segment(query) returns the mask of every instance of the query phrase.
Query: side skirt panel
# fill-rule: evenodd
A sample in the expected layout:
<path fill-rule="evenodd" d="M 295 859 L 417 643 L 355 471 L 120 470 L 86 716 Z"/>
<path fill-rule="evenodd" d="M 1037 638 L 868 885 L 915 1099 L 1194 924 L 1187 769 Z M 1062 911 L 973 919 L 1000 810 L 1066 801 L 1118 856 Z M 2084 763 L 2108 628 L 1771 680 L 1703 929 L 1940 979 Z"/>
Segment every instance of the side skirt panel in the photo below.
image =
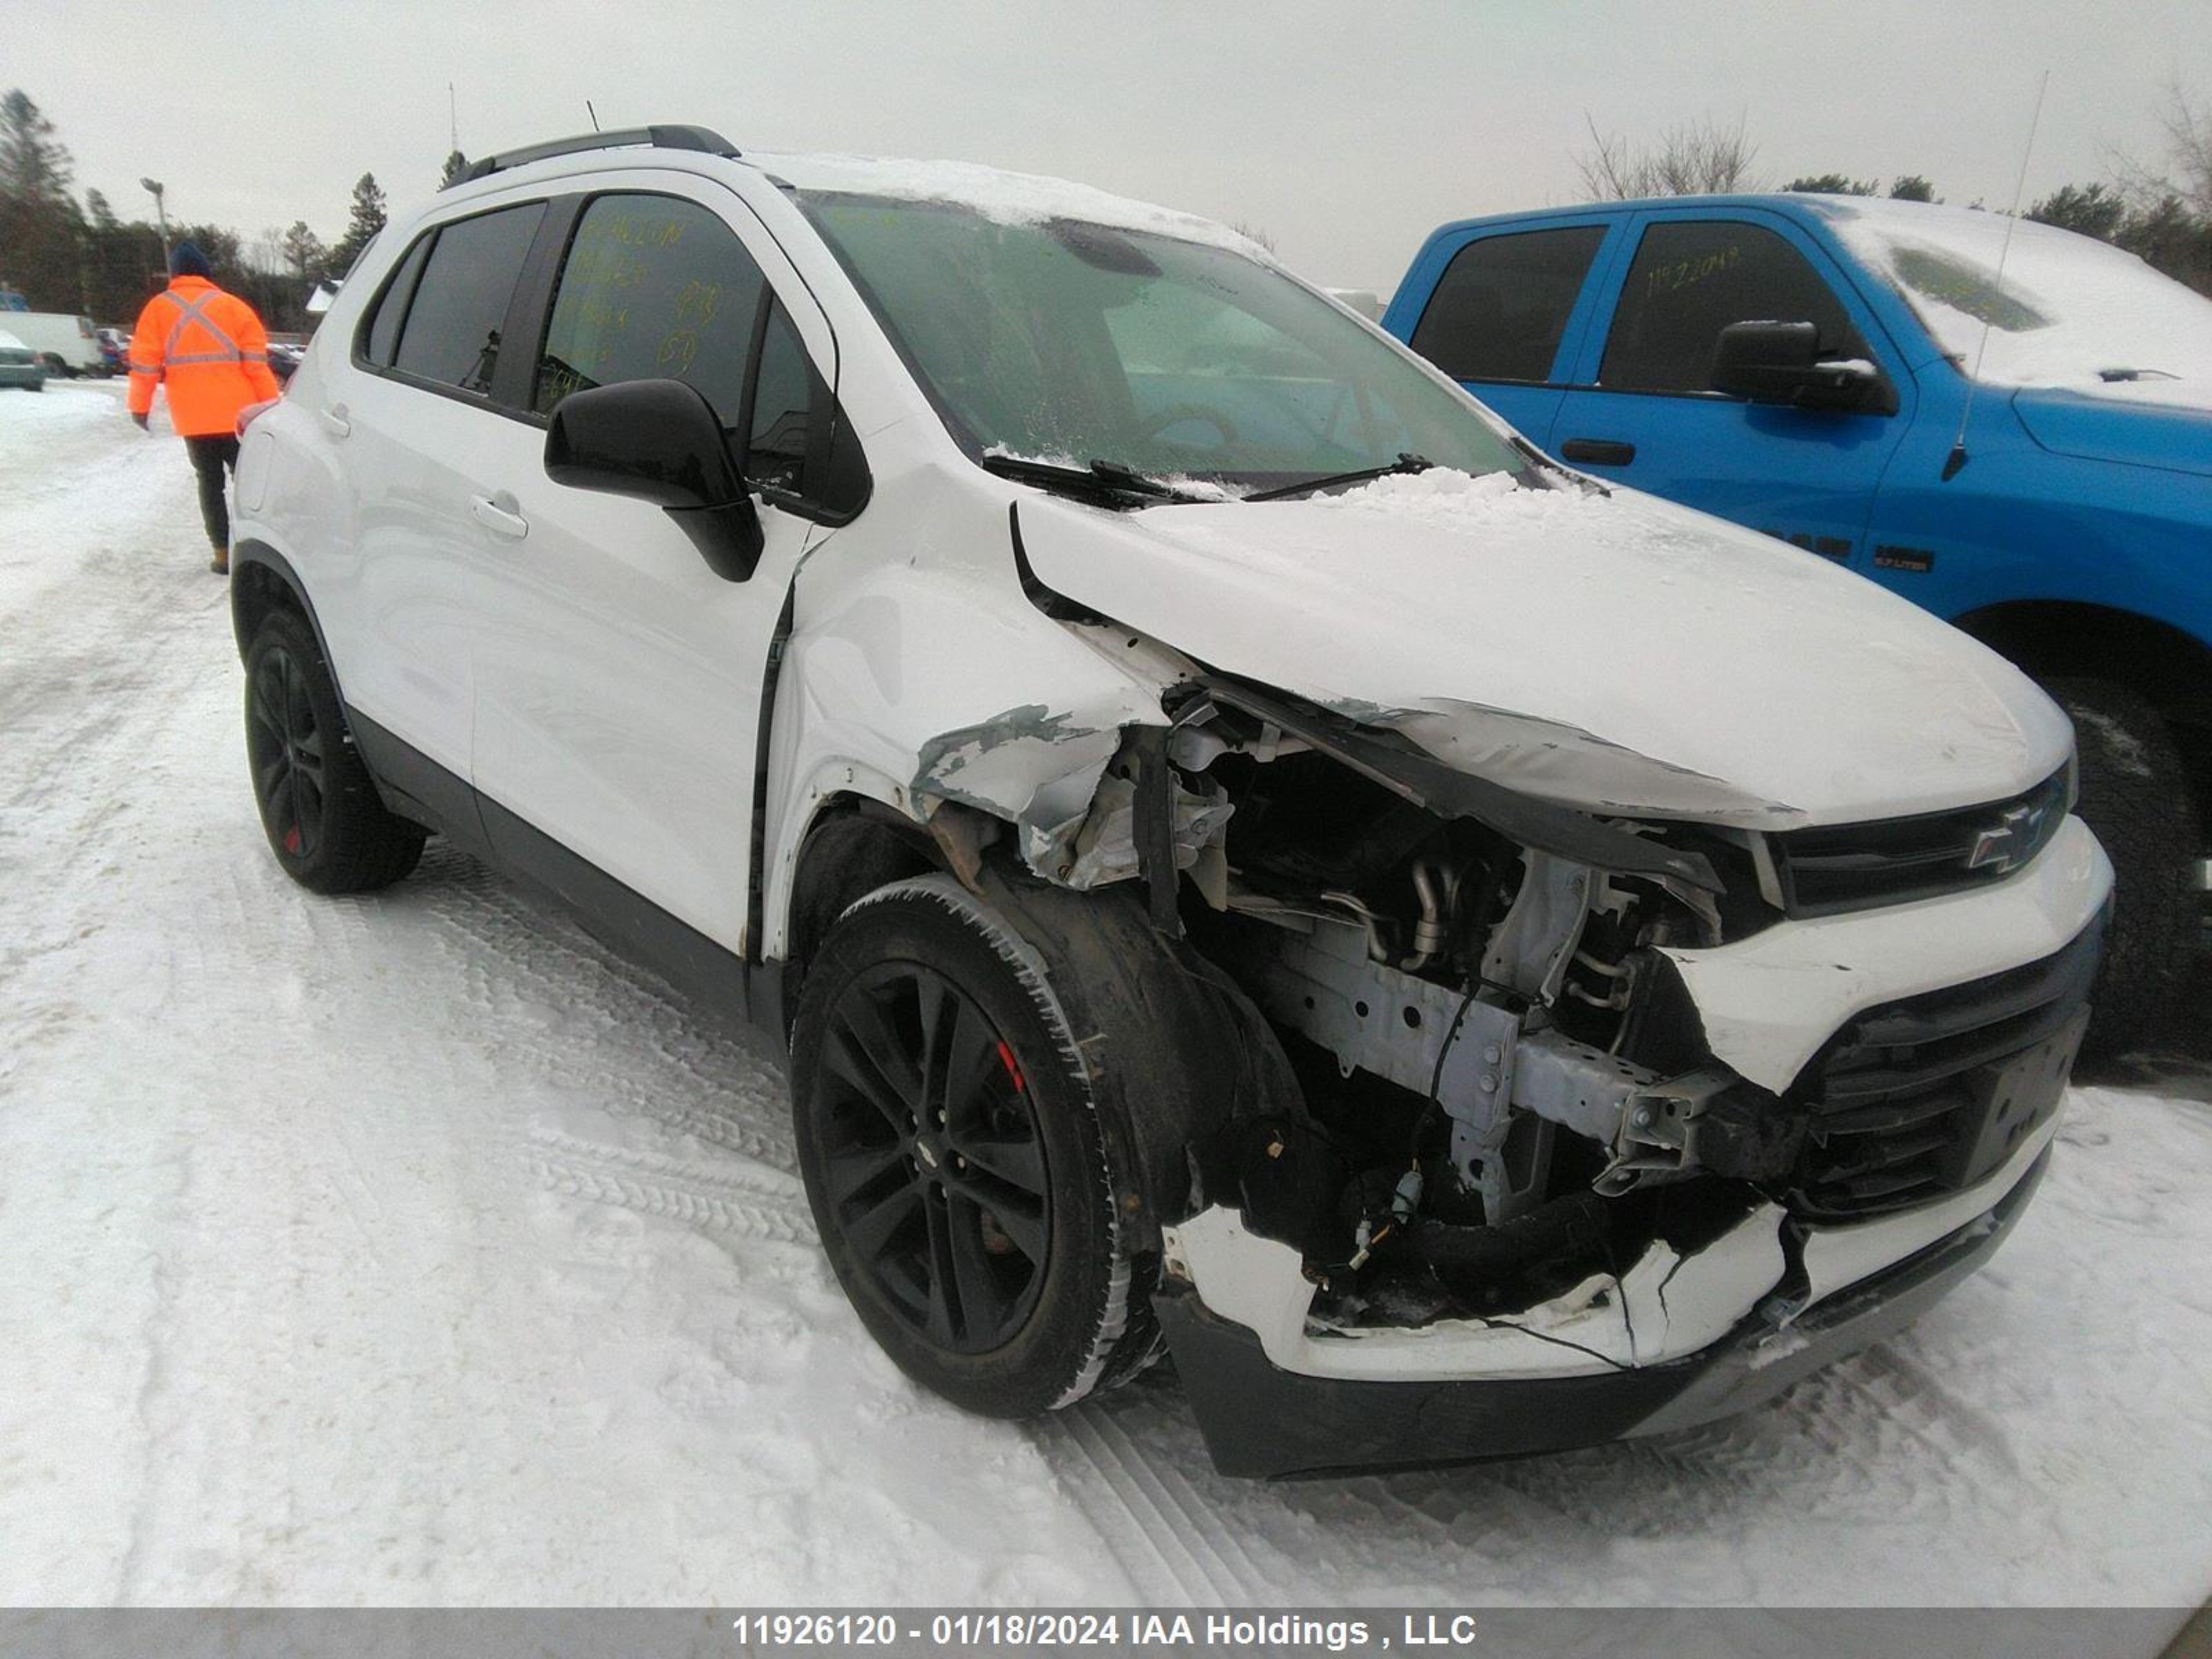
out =
<path fill-rule="evenodd" d="M 546 893 L 574 915 L 593 934 L 659 975 L 686 997 L 724 1022 L 770 1037 L 781 1053 L 784 1031 L 781 962 L 750 963 L 688 925 L 495 802 L 375 722 L 349 708 L 347 716 L 362 753 L 390 809 L 429 827 L 492 867 Z"/>

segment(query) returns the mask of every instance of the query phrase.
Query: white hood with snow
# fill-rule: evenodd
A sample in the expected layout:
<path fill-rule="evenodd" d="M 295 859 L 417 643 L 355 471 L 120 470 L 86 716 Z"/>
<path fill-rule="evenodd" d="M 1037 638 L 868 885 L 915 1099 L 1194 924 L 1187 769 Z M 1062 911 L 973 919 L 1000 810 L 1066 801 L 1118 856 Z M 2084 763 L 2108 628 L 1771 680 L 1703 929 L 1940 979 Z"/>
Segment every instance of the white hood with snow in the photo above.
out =
<path fill-rule="evenodd" d="M 1043 496 L 1024 496 L 1019 514 L 1030 562 L 1045 585 L 1220 671 L 1270 684 L 1371 724 L 1390 726 L 1464 770 L 1570 806 L 1774 829 L 1888 817 L 1997 800 L 2028 789 L 2061 765 L 2073 741 L 2066 717 L 2014 667 L 1944 623 L 1869 582 L 1771 538 L 1633 492 L 1527 488 L 1505 477 L 1437 472 L 1386 478 L 1343 494 L 1273 502 L 1168 505 L 1120 514 Z"/>

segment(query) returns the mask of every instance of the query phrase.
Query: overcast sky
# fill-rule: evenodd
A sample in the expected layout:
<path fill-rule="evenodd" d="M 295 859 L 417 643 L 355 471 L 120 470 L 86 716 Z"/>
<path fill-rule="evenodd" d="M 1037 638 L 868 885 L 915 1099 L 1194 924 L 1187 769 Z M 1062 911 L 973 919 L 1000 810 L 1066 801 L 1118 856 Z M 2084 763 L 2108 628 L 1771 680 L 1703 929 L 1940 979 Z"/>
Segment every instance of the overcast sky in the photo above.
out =
<path fill-rule="evenodd" d="M 471 155 L 587 129 L 587 97 L 605 125 L 696 121 L 747 146 L 955 157 L 1068 177 L 1265 230 L 1292 266 L 1328 284 L 1390 288 L 1426 230 L 1444 219 L 1577 200 L 1585 112 L 1606 131 L 1638 136 L 1696 118 L 1744 119 L 1770 182 L 1830 170 L 1870 177 L 1923 172 L 1948 200 L 2009 203 L 2040 72 L 2052 71 L 2027 194 L 2100 176 L 2113 147 L 2155 152 L 2160 91 L 2179 74 L 2212 96 L 2212 6 L 2204 0 L 2137 0 L 2125 7 L 2025 0 L 1765 5 L 1376 0 L 1364 5 L 1239 0 L 1040 0 L 1000 4 L 866 0 L 703 3 L 313 3 L 312 0 L 11 1 L 4 78 L 40 101 L 75 155 L 77 186 L 101 189 L 125 217 L 150 210 L 141 176 L 164 181 L 173 216 L 229 224 L 247 237 L 301 217 L 334 240 L 359 173 L 373 170 L 398 209 L 430 193 L 448 147 L 447 82 L 456 89 L 461 147 Z"/>

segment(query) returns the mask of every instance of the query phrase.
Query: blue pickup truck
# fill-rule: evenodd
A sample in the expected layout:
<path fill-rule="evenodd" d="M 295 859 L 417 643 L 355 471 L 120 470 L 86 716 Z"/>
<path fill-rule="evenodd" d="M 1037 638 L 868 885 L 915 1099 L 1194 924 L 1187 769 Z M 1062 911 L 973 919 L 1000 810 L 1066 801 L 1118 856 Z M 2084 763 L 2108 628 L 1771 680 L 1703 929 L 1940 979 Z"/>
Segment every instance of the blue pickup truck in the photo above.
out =
<path fill-rule="evenodd" d="M 2084 811 L 2113 856 L 2122 885 L 2100 997 L 2098 1036 L 2108 1051 L 2158 1039 L 2180 1010 L 2199 936 L 2212 828 L 2212 302 L 2105 243 L 2001 215 L 1916 203 L 1788 193 L 1627 202 L 1462 221 L 1430 235 L 1384 313 L 1383 327 L 1441 367 L 1537 444 L 1576 468 L 1759 528 L 1896 590 L 1971 633 L 2035 675 L 2074 715 L 2081 743 Z"/>

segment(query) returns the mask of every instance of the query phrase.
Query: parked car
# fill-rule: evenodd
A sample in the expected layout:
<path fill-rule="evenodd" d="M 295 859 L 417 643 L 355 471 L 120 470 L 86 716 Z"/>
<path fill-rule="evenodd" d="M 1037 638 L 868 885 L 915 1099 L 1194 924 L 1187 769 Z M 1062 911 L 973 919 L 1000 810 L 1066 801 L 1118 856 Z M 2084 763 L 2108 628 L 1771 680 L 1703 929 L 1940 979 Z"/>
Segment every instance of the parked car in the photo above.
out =
<path fill-rule="evenodd" d="M 1996 1247 L 2043 1170 L 2099 948 L 2110 866 L 2072 808 L 2072 739 L 2063 714 L 2002 659 L 1879 588 L 1721 521 L 1558 469 L 1430 367 L 1221 226 L 1071 185 L 959 165 L 744 155 L 702 129 L 658 126 L 495 155 L 380 237 L 325 316 L 287 394 L 244 426 L 231 595 L 246 679 L 247 770 L 276 862 L 315 892 L 378 888 L 408 873 L 433 832 L 556 895 L 699 1000 L 787 1043 L 798 1160 L 827 1255 L 865 1328 L 922 1385 L 975 1412 L 1027 1417 L 1123 1382 L 1168 1346 L 1218 1464 L 1249 1474 L 1428 1462 L 1576 1446 L 1735 1413 L 1910 1319 Z"/>
<path fill-rule="evenodd" d="M 42 362 L 24 342 L 11 333 L 0 332 L 0 387 L 20 388 L 33 392 L 43 391 L 47 370 Z"/>
<path fill-rule="evenodd" d="M 50 374 L 70 377 L 102 372 L 105 361 L 89 318 L 63 313 L 11 312 L 5 313 L 6 329 L 40 357 Z"/>
<path fill-rule="evenodd" d="M 2120 872 L 2118 909 L 2094 1037 L 2112 1050 L 2154 1040 L 2175 1024 L 2199 947 L 2212 822 L 2212 303 L 2114 247 L 2050 227 L 1928 204 L 1788 194 L 1626 203 L 1468 220 L 1435 231 L 1408 270 L 1383 321 L 1549 452 L 1580 468 L 1751 526 L 1890 587 L 1942 616 L 2028 671 L 2069 710 L 2081 735 L 2085 812 Z"/>

